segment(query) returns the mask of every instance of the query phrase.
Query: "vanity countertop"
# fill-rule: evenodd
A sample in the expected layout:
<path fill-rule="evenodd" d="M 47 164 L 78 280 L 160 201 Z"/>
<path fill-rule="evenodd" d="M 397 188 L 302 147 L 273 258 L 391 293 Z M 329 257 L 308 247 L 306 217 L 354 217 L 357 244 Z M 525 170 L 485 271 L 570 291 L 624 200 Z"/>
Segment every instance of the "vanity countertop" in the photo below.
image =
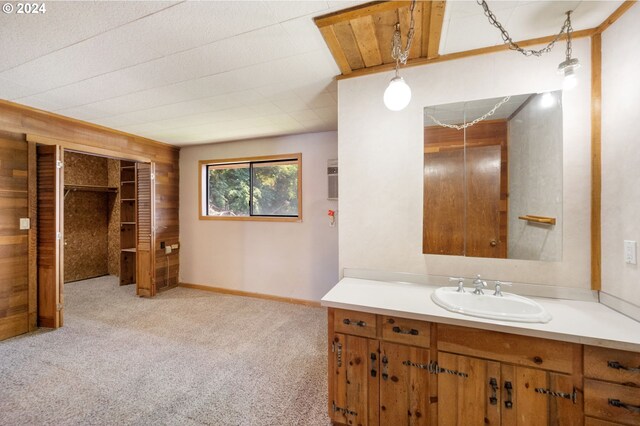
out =
<path fill-rule="evenodd" d="M 530 297 L 539 303 L 552 315 L 553 319 L 546 324 L 499 321 L 473 317 L 452 312 L 438 306 L 431 299 L 431 294 L 439 287 L 403 282 L 388 282 L 354 278 L 344 278 L 321 299 L 322 306 L 343 309 L 398 316 L 407 318 L 509 333 L 625 350 L 640 352 L 640 323 L 601 304 L 596 302 Z"/>

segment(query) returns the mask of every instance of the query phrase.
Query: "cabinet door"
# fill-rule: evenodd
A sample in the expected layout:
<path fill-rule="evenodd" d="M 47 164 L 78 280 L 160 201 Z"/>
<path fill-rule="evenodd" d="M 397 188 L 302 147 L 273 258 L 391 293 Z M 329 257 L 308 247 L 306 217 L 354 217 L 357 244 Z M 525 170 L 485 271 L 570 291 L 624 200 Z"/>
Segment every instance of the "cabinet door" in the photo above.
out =
<path fill-rule="evenodd" d="M 502 422 L 503 426 L 538 426 L 557 425 L 566 426 L 583 425 L 584 421 L 582 411 L 583 398 L 580 392 L 574 388 L 572 376 L 549 372 L 541 370 L 504 364 L 501 367 L 503 398 L 504 402 L 503 407 Z"/>
<path fill-rule="evenodd" d="M 349 425 L 367 426 L 378 425 L 379 387 L 379 343 L 375 340 L 336 333 L 332 344 L 333 368 L 333 397 L 330 410 L 331 418 L 334 422 Z"/>
<path fill-rule="evenodd" d="M 500 425 L 501 399 L 501 391 L 500 387 L 501 379 L 500 363 L 469 357 L 439 352 L 438 357 L 438 426 Z"/>
<path fill-rule="evenodd" d="M 426 349 L 397 344 L 382 342 L 380 346 L 380 425 L 408 426 L 427 425 L 429 421 L 429 373 L 427 369 L 430 361 L 430 351 Z"/>

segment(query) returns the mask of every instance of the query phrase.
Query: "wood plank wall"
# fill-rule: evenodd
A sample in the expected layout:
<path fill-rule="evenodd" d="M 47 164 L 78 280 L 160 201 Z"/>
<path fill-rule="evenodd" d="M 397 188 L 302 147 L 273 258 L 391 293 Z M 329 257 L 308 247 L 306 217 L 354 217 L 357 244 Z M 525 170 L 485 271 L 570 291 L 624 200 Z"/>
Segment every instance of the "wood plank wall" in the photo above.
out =
<path fill-rule="evenodd" d="M 29 328 L 28 260 L 29 244 L 28 231 L 19 231 L 19 218 L 28 216 L 28 176 L 27 145 L 23 138 L 0 134 L 0 340 L 19 334 L 27 332 Z"/>
<path fill-rule="evenodd" d="M 179 148 L 166 144 L 73 119 L 19 105 L 8 101 L 0 100 L 0 133 L 4 133 L 10 140 L 17 140 L 26 148 L 27 144 L 26 139 L 27 135 L 37 135 L 69 142 L 77 149 L 88 152 L 98 152 L 118 158 L 144 158 L 156 163 L 156 196 L 155 201 L 156 223 L 156 243 L 154 249 L 158 258 L 165 257 L 164 250 L 160 250 L 160 242 L 164 241 L 168 244 L 179 244 L 178 198 L 179 176 Z M 156 282 L 159 289 L 169 288 L 178 282 L 179 264 L 178 251 L 169 255 L 171 266 L 167 280 L 165 263 L 157 262 L 158 266 L 155 271 Z M 0 222 L 9 218 L 9 212 L 0 209 Z M 30 291 L 35 291 L 35 279 L 29 279 Z M 1 154 L 0 162 L 7 161 L 10 155 Z M 29 306 L 30 311 L 35 307 Z M 30 196 L 33 191 L 30 187 Z"/>

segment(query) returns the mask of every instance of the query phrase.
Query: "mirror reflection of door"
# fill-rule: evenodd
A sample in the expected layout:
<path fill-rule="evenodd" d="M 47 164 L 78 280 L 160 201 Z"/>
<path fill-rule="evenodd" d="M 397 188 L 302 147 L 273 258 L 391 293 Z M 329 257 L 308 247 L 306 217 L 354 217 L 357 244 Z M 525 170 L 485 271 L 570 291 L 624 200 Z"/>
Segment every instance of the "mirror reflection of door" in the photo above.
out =
<path fill-rule="evenodd" d="M 462 255 L 477 257 L 507 258 L 507 246 L 508 136 L 506 120 L 492 120 L 482 122 L 463 130 L 434 126 L 425 127 L 424 164 L 424 201 L 423 254 Z"/>

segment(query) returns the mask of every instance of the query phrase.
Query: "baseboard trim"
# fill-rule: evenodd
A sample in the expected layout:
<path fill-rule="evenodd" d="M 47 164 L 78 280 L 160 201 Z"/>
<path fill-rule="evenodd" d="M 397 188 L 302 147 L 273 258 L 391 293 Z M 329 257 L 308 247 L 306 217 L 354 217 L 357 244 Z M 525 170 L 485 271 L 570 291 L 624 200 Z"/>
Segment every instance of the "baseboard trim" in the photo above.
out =
<path fill-rule="evenodd" d="M 601 291 L 600 294 L 600 303 L 601 303 L 610 308 L 639 322 L 640 322 L 640 306 L 636 305 L 624 300 L 617 297 Z"/>
<path fill-rule="evenodd" d="M 318 301 L 313 301 L 302 299 L 290 298 L 254 292 L 249 292 L 225 288 L 197 284 L 185 283 L 180 282 L 177 286 L 181 287 L 206 291 L 224 294 L 249 297 L 288 303 L 314 307 L 321 307 L 320 302 Z"/>

